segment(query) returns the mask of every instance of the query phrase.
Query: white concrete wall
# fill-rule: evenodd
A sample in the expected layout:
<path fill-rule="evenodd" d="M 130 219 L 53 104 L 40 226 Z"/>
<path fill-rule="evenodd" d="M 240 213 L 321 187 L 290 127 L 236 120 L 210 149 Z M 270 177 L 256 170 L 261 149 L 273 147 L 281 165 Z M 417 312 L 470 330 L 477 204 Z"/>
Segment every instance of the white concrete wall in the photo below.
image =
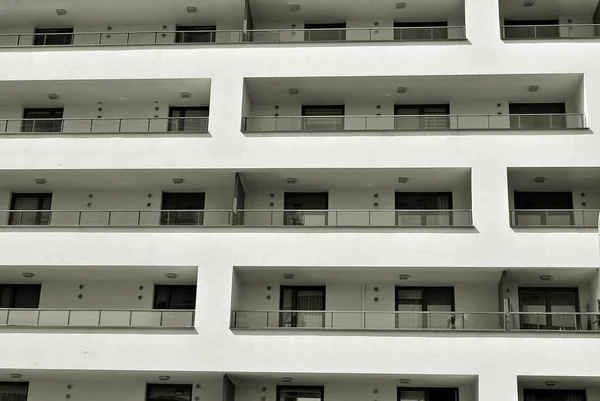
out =
<path fill-rule="evenodd" d="M 329 205 L 328 209 L 333 211 L 327 213 L 327 225 L 336 226 L 394 226 L 396 222 L 396 215 L 393 211 L 395 207 L 395 188 L 374 188 L 370 191 L 362 190 L 329 190 Z M 270 191 L 260 190 L 250 190 L 246 192 L 246 211 L 244 224 L 250 226 L 283 225 L 285 215 L 281 211 L 284 207 L 284 191 L 279 189 Z M 440 188 L 431 188 L 432 191 L 443 191 L 450 190 L 453 194 L 453 210 L 471 210 L 470 188 L 446 188 L 447 183 L 441 183 Z M 454 225 L 467 225 L 469 221 L 469 212 L 456 212 L 454 218 Z M 315 224 L 324 225 L 324 219 L 316 220 Z M 406 224 L 411 217 L 406 216 Z M 254 209 L 262 211 L 252 211 Z"/>

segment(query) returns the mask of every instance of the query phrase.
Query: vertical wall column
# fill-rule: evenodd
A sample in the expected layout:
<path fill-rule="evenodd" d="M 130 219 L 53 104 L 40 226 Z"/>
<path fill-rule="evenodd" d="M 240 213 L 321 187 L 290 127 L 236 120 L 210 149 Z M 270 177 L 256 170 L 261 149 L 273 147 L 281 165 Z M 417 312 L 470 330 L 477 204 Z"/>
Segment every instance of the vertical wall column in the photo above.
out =
<path fill-rule="evenodd" d="M 500 15 L 499 6 L 500 0 L 465 0 L 465 18 L 467 39 L 474 44 L 480 44 L 488 46 L 493 43 L 500 45 L 501 38 L 500 35 Z"/>
<path fill-rule="evenodd" d="M 240 129 L 241 131 L 242 118 L 244 107 L 244 82 L 243 77 L 214 77 L 211 82 L 209 130 L 214 140 L 226 140 L 230 142 L 237 136 L 241 136 Z"/>
<path fill-rule="evenodd" d="M 223 333 L 227 332 L 230 326 L 232 303 L 238 303 L 235 299 L 239 294 L 239 289 L 234 281 L 233 271 L 233 267 L 231 263 L 227 261 L 221 261 L 217 263 L 213 260 L 211 263 L 207 263 L 198 267 L 196 309 L 195 326 L 199 334 L 204 335 L 207 342 L 216 337 L 222 339 Z"/>
<path fill-rule="evenodd" d="M 501 369 L 504 364 L 499 364 L 496 369 L 493 364 L 489 364 L 489 371 L 479 375 L 478 382 L 478 401 L 518 401 L 518 384 L 516 376 L 504 373 Z"/>
<path fill-rule="evenodd" d="M 471 173 L 472 187 L 472 199 L 473 217 L 474 223 L 479 232 L 483 234 L 492 231 L 496 234 L 503 231 L 509 234 L 510 230 L 509 198 L 507 170 L 506 166 L 489 164 L 482 161 L 480 165 L 474 166 Z"/>

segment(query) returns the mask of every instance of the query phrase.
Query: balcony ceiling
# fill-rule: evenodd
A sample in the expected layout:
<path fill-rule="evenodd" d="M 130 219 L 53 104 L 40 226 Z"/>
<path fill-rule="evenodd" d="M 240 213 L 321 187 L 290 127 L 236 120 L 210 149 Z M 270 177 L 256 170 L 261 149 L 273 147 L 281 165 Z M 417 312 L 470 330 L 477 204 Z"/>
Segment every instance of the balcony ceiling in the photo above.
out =
<path fill-rule="evenodd" d="M 524 388 L 539 389 L 548 389 L 548 386 L 544 383 L 547 381 L 555 381 L 558 383 L 552 388 L 563 389 L 570 389 L 587 388 L 596 389 L 600 388 L 600 378 L 596 377 L 557 376 L 519 376 L 518 378 L 519 386 Z"/>
<path fill-rule="evenodd" d="M 246 86 L 254 103 L 300 103 L 327 104 L 342 104 L 347 101 L 359 101 L 370 102 L 374 101 L 402 103 L 431 103 L 455 101 L 469 101 L 476 103 L 480 101 L 547 102 L 565 101 L 573 96 L 582 81 L 582 74 L 539 74 L 535 75 L 443 76 L 385 77 L 296 78 L 254 78 L 246 79 Z M 538 92 L 532 93 L 528 91 L 528 87 L 533 85 L 540 87 Z M 397 87 L 407 87 L 407 94 L 397 94 Z M 299 95 L 289 95 L 289 88 L 298 88 Z"/>
<path fill-rule="evenodd" d="M 444 268 L 383 268 L 364 266 L 366 267 L 343 267 L 337 268 L 315 267 L 235 267 L 239 278 L 243 283 L 284 284 L 337 284 L 341 283 L 356 284 L 384 284 L 384 283 L 409 286 L 430 285 L 451 285 L 468 283 L 473 284 L 489 284 L 498 285 L 503 269 Z M 292 280 L 286 280 L 282 277 L 284 273 L 294 273 L 296 277 Z M 400 281 L 397 277 L 401 274 L 410 274 L 409 280 Z"/>
<path fill-rule="evenodd" d="M 67 26 L 77 24 L 98 24 L 102 25 L 117 24 L 160 24 L 160 25 L 213 23 L 217 21 L 242 21 L 244 9 L 244 2 L 239 0 L 209 0 L 205 1 L 197 0 L 104 0 L 100 2 L 96 0 L 1 0 L 0 5 L 0 26 L 6 27 L 31 25 L 48 27 L 57 26 Z M 57 16 L 56 9 L 67 9 L 67 16 Z M 187 12 L 187 6 L 197 6 L 197 12 L 192 14 Z"/>
<path fill-rule="evenodd" d="M 8 269 L 0 269 L 0 283 L 27 284 L 33 284 L 42 283 L 46 281 L 63 282 L 79 281 L 84 282 L 122 282 L 129 281 L 133 284 L 141 282 L 152 282 L 156 284 L 195 284 L 197 280 L 197 267 L 175 266 L 12 266 Z M 24 272 L 33 272 L 36 276 L 28 280 L 22 276 Z M 164 273 L 168 272 L 176 273 L 178 277 L 174 279 L 167 279 Z"/>
<path fill-rule="evenodd" d="M 523 6 L 523 0 L 501 0 L 500 6 L 503 17 L 510 19 L 532 20 L 539 19 L 554 19 L 560 16 L 569 17 L 584 17 L 591 18 L 594 14 L 599 2 L 598 0 L 537 0 L 533 7 L 527 8 Z"/>
<path fill-rule="evenodd" d="M 246 189 L 255 190 L 259 189 L 266 190 L 282 189 L 290 191 L 341 189 L 357 189 L 361 190 L 382 189 L 394 189 L 400 191 L 410 191 L 427 190 L 442 191 L 470 187 L 470 168 L 431 168 L 429 169 L 322 169 L 314 170 L 309 169 L 295 170 L 278 170 L 250 171 L 242 172 L 242 180 Z M 398 183 L 398 177 L 408 177 L 409 181 L 403 184 Z M 286 184 L 286 178 L 296 178 L 297 182 L 293 184 Z"/>
<path fill-rule="evenodd" d="M 63 81 L 0 81 L 0 119 L 2 115 L 2 106 L 22 105 L 30 107 L 59 107 L 70 104 L 97 104 L 100 100 L 104 104 L 148 104 L 158 100 L 159 104 L 181 106 L 208 105 L 210 97 L 210 79 L 182 80 L 111 80 L 79 81 L 75 80 Z M 61 97 L 57 100 L 50 100 L 47 95 L 53 92 Z M 181 92 L 189 92 L 192 97 L 188 99 L 181 99 Z"/>
<path fill-rule="evenodd" d="M 555 190 L 570 190 L 580 188 L 587 188 L 597 190 L 600 186 L 600 168 L 594 167 L 590 167 L 586 168 L 582 167 L 573 167 L 571 168 L 510 168 L 508 171 L 509 186 L 514 189 L 521 190 L 532 190 L 536 191 Z M 533 182 L 535 177 L 546 177 L 546 181 L 542 184 Z"/>
<path fill-rule="evenodd" d="M 596 272 L 596 269 L 583 269 L 585 268 L 575 269 L 539 268 L 541 269 L 510 269 L 508 272 L 508 282 L 517 283 L 521 286 L 542 287 L 551 287 L 572 286 L 587 285 Z M 541 275 L 552 275 L 552 280 L 543 282 L 540 278 Z"/>
<path fill-rule="evenodd" d="M 365 0 L 358 2 L 350 2 L 346 0 L 250 0 L 252 14 L 255 21 L 306 21 L 310 22 L 327 21 L 341 21 L 373 19 L 379 19 L 405 21 L 433 21 L 464 16 L 464 0 Z M 403 2 L 407 4 L 406 9 L 396 9 L 396 2 Z M 292 12 L 289 7 L 293 4 L 302 6 L 299 11 Z"/>

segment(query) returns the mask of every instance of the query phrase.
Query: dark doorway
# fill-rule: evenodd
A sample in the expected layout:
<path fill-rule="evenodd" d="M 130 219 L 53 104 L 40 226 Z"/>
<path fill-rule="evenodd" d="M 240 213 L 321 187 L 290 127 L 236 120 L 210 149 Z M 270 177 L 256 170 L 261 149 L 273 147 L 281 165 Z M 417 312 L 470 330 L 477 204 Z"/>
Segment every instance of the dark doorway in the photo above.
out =
<path fill-rule="evenodd" d="M 281 286 L 280 291 L 280 308 L 281 312 L 280 321 L 280 327 L 324 327 L 324 313 L 320 312 L 325 310 L 325 306 L 326 286 Z M 292 312 L 282 312 L 288 310 Z"/>
<path fill-rule="evenodd" d="M 455 328 L 456 322 L 453 312 L 455 307 L 454 300 L 454 287 L 414 287 L 396 286 L 396 312 L 405 312 L 397 314 L 396 323 L 396 328 L 415 329 L 450 329 Z"/>
<path fill-rule="evenodd" d="M 284 225 L 302 225 L 323 226 L 327 225 L 328 211 L 328 192 L 286 192 L 284 195 Z"/>
<path fill-rule="evenodd" d="M 204 225 L 205 192 L 164 192 L 162 198 L 162 202 L 161 225 Z"/>

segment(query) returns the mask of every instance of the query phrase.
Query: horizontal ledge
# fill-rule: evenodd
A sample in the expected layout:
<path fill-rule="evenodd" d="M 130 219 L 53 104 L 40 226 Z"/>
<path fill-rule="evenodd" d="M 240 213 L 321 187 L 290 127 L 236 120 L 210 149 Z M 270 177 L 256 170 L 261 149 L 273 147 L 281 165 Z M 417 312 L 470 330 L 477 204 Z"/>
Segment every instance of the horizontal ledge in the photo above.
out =
<path fill-rule="evenodd" d="M 212 138 L 211 132 L 172 132 L 168 131 L 160 132 L 145 132 L 141 131 L 139 132 L 78 132 L 68 133 L 64 132 L 50 133 L 29 133 L 17 132 L 13 133 L 7 132 L 0 132 L 0 139 L 4 137 L 9 138 L 20 138 L 18 139 L 31 138 L 37 139 L 44 138 L 78 138 L 82 137 L 87 138 L 116 138 L 114 137 L 131 138 L 139 137 L 147 138 L 151 137 L 156 138 L 188 138 L 193 137 L 208 138 Z"/>
<path fill-rule="evenodd" d="M 355 136 L 396 136 L 400 137 L 427 136 L 483 136 L 487 135 L 522 136 L 559 135 L 581 135 L 594 133 L 588 128 L 568 128 L 564 129 L 549 130 L 547 129 L 532 130 L 526 129 L 521 130 L 517 129 L 477 129 L 443 130 L 402 131 L 394 130 L 355 130 L 333 131 L 241 131 L 246 137 L 305 137 L 346 136 L 350 137 Z M 570 132 L 567 134 L 563 133 L 566 131 Z"/>

